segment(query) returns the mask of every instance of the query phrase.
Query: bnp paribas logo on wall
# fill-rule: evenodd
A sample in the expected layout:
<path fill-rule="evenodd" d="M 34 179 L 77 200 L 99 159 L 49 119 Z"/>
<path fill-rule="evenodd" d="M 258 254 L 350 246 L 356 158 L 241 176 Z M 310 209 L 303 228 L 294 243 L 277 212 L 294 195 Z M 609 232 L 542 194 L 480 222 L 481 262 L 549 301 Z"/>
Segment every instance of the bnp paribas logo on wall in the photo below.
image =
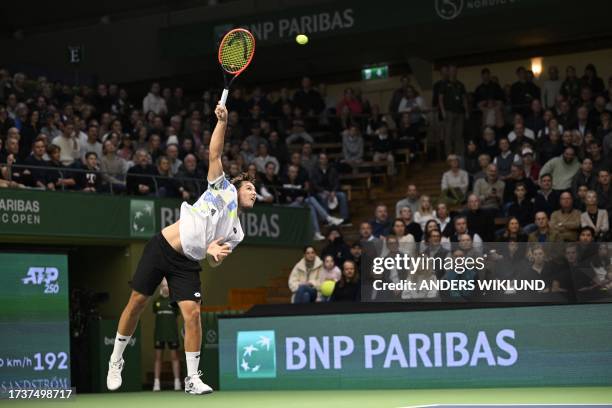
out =
<path fill-rule="evenodd" d="M 130 235 L 134 237 L 149 237 L 154 234 L 156 230 L 155 211 L 155 202 L 151 200 L 144 200 L 132 199 L 130 202 Z"/>
<path fill-rule="evenodd" d="M 237 378 L 242 379 L 265 378 L 276 378 L 276 361 L 275 332 L 271 330 L 269 331 L 242 331 L 238 332 L 237 337 L 236 359 L 237 361 Z"/>

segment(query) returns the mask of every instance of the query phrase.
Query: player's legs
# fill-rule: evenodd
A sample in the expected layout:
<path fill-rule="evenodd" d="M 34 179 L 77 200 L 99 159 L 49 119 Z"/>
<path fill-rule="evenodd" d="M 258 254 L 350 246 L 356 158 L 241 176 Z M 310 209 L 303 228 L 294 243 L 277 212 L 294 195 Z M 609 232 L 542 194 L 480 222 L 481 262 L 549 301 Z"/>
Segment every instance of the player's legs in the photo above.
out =
<path fill-rule="evenodd" d="M 147 305 L 150 296 L 145 295 L 134 290 L 132 290 L 129 300 L 121 315 L 117 332 L 124 336 L 132 336 L 136 329 L 140 316 Z"/>
<path fill-rule="evenodd" d="M 185 349 L 187 370 L 187 376 L 185 379 L 185 392 L 193 394 L 207 394 L 212 392 L 212 388 L 202 382 L 200 378 L 201 373 L 198 369 L 200 360 L 200 354 L 202 335 L 202 330 L 200 310 L 200 302 L 191 300 L 184 300 L 178 302 L 184 321 L 185 333 L 184 345 Z"/>

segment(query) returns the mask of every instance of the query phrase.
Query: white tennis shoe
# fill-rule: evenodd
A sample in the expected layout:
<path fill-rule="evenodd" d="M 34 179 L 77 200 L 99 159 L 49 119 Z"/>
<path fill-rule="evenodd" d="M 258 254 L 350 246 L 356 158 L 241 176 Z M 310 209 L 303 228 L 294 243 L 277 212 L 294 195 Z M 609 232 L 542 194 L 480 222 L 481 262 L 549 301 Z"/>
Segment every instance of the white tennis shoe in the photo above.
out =
<path fill-rule="evenodd" d="M 119 389 L 122 384 L 122 380 L 121 373 L 124 366 L 124 360 L 123 358 L 119 361 L 115 362 L 111 360 L 109 362 L 109 367 L 107 377 L 107 388 L 112 391 Z"/>
<path fill-rule="evenodd" d="M 185 393 L 196 395 L 210 394 L 214 390 L 209 386 L 207 384 L 203 383 L 200 377 L 203 374 L 202 371 L 198 371 L 197 374 L 192 375 L 185 378 Z"/>

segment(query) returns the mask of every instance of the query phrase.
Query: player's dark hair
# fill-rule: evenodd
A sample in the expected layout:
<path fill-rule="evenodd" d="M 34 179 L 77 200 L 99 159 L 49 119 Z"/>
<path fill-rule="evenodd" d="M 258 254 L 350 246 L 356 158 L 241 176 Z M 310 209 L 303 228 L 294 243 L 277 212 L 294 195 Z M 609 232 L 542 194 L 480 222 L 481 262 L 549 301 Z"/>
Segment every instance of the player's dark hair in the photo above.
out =
<path fill-rule="evenodd" d="M 242 173 L 235 177 L 230 180 L 230 183 L 234 185 L 237 190 L 245 183 L 248 182 L 254 184 L 255 180 L 254 178 L 250 176 L 247 172 L 242 172 Z"/>

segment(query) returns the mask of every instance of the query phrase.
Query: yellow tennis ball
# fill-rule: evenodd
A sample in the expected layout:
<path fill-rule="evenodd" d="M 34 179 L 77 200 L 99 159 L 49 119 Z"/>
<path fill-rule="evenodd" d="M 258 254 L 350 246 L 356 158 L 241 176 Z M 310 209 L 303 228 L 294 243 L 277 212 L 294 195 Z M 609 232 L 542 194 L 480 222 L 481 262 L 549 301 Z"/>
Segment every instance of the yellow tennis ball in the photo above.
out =
<path fill-rule="evenodd" d="M 335 285 L 335 281 L 331 280 L 325 280 L 321 285 L 320 289 L 323 296 L 327 297 L 331 296 L 334 290 Z"/>
<path fill-rule="evenodd" d="M 308 43 L 308 38 L 307 36 L 303 34 L 300 34 L 296 36 L 296 42 L 301 45 L 304 45 Z"/>

